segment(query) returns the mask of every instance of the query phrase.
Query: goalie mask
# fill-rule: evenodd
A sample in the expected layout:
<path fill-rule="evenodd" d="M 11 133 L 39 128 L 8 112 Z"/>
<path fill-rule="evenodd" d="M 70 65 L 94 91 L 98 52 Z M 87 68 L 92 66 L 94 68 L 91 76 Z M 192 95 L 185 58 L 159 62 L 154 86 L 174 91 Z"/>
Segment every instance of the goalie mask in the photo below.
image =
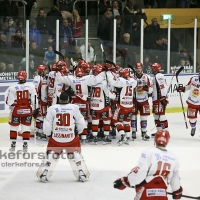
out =
<path fill-rule="evenodd" d="M 169 142 L 170 136 L 169 132 L 166 130 L 159 130 L 155 135 L 155 141 L 156 145 L 163 145 L 164 147 L 167 146 L 168 142 Z"/>

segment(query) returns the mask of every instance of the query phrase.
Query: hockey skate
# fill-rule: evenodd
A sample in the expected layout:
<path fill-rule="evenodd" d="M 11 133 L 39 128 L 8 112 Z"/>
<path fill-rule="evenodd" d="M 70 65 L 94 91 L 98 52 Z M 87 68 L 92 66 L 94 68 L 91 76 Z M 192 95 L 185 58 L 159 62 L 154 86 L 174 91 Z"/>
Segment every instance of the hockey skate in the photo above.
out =
<path fill-rule="evenodd" d="M 94 139 L 93 135 L 92 134 L 88 134 L 90 135 L 87 135 L 87 140 L 88 142 L 92 142 Z"/>
<path fill-rule="evenodd" d="M 145 141 L 149 141 L 150 137 L 145 133 L 147 132 L 142 132 L 142 139 Z"/>
<path fill-rule="evenodd" d="M 100 131 L 98 133 L 97 138 L 98 136 L 98 141 L 102 141 L 104 137 L 104 133 L 102 129 L 100 129 Z"/>
<path fill-rule="evenodd" d="M 116 131 L 114 127 L 110 128 L 112 129 L 109 134 L 110 134 L 110 138 L 115 139 L 116 139 Z"/>
<path fill-rule="evenodd" d="M 80 169 L 79 172 L 79 181 L 84 182 L 85 182 L 86 178 L 86 176 L 83 171 L 83 170 Z"/>
<path fill-rule="evenodd" d="M 103 139 L 103 144 L 106 145 L 107 144 L 111 144 L 112 140 L 109 139 L 108 136 L 105 136 Z"/>
<path fill-rule="evenodd" d="M 153 133 L 152 135 L 151 133 L 151 137 L 154 138 L 156 134 L 157 133 Z"/>
<path fill-rule="evenodd" d="M 191 136 L 193 137 L 194 136 L 196 131 L 196 127 L 195 127 L 191 129 Z"/>
<path fill-rule="evenodd" d="M 127 139 L 124 144 L 130 145 L 129 144 L 129 142 L 130 138 L 128 136 Z"/>
<path fill-rule="evenodd" d="M 28 152 L 28 144 L 29 143 L 25 142 L 23 144 L 23 152 L 26 153 Z"/>
<path fill-rule="evenodd" d="M 9 150 L 10 152 L 14 152 L 16 147 L 16 143 L 17 142 L 13 141 L 12 140 L 11 147 Z"/>
<path fill-rule="evenodd" d="M 136 139 L 136 132 L 134 131 L 132 131 L 132 138 L 133 140 Z"/>
<path fill-rule="evenodd" d="M 46 168 L 40 177 L 40 181 L 44 183 L 46 183 L 48 181 L 46 176 L 48 171 Z"/>
<path fill-rule="evenodd" d="M 127 143 L 126 144 L 127 139 L 124 134 L 122 134 L 120 140 L 118 142 L 119 146 L 120 146 L 125 143 L 126 145 Z"/>
<path fill-rule="evenodd" d="M 94 136 L 94 140 L 93 138 L 94 144 L 97 144 L 98 140 L 97 136 Z"/>
<path fill-rule="evenodd" d="M 84 145 L 86 144 L 86 139 L 81 139 L 81 144 Z"/>

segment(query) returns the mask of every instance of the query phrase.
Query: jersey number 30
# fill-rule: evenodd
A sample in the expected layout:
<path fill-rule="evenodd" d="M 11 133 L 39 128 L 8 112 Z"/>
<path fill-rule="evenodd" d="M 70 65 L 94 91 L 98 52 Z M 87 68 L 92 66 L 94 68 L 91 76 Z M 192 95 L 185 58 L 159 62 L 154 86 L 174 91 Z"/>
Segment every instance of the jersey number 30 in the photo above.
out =
<path fill-rule="evenodd" d="M 55 115 L 57 116 L 56 117 L 58 120 L 56 123 L 57 126 L 70 126 L 70 114 L 68 113 L 63 114 L 59 113 Z"/>

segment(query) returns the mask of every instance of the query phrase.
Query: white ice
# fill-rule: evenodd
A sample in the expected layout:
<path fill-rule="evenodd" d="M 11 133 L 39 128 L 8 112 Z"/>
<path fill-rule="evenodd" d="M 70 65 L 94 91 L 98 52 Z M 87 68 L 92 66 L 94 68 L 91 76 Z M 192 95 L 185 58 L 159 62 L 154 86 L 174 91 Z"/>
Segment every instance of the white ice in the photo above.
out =
<path fill-rule="evenodd" d="M 129 145 L 118 146 L 117 143 L 119 136 L 117 136 L 117 139 L 113 140 L 111 145 L 103 145 L 101 141 L 97 145 L 89 144 L 82 146 L 82 156 L 83 154 L 87 166 L 90 172 L 90 179 L 84 183 L 76 181 L 69 164 L 68 160 L 64 159 L 59 161 L 53 175 L 48 183 L 43 183 L 39 182 L 36 176 L 37 166 L 27 166 L 33 163 L 40 164 L 41 160 L 36 157 L 33 159 L 23 159 L 21 154 L 18 159 L 6 159 L 3 153 L 8 151 L 10 145 L 9 134 L 9 124 L 0 124 L 0 131 L 1 129 L 0 140 L 0 200 L 53 200 L 57 199 L 62 200 L 120 200 L 124 199 L 129 200 L 133 200 L 135 195 L 135 190 L 131 188 L 127 188 L 121 191 L 113 188 L 113 183 L 116 179 L 127 175 L 136 164 L 141 152 L 148 147 L 154 147 L 154 139 L 152 138 L 148 141 L 142 141 L 140 131 L 137 132 L 137 139 L 134 141 L 130 141 Z M 199 122 L 198 122 L 195 136 L 191 137 L 190 132 L 190 128 L 186 130 L 182 113 L 176 114 L 166 114 L 169 122 L 169 130 L 171 135 L 171 139 L 167 148 L 169 151 L 173 151 L 178 157 L 180 162 L 180 172 L 181 184 L 185 195 L 194 196 L 200 196 L 200 151 Z M 29 144 L 29 152 L 45 152 L 45 147 L 37 147 L 32 138 Z M 148 126 L 148 134 L 155 132 L 155 128 L 152 132 L 151 130 L 154 126 L 152 116 L 150 116 Z M 27 165 L 22 167 L 15 166 L 11 167 L 4 167 L 5 163 L 15 163 L 15 162 Z M 17 150 L 22 149 L 22 142 L 21 138 L 18 138 L 17 145 Z M 171 192 L 170 185 L 167 191 Z M 169 199 L 173 199 L 172 198 L 169 194 Z"/>

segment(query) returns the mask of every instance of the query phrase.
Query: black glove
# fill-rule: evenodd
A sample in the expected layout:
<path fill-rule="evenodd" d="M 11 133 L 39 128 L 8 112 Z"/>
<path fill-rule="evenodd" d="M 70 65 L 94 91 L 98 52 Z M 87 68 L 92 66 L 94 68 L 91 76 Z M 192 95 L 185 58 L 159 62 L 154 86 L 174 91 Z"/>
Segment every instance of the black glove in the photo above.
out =
<path fill-rule="evenodd" d="M 182 188 L 181 185 L 179 190 L 175 191 L 171 194 L 173 194 L 172 198 L 173 196 L 173 199 L 180 199 L 182 195 L 183 188 L 182 190 Z"/>
<path fill-rule="evenodd" d="M 130 187 L 130 185 L 128 181 L 128 178 L 127 177 L 124 177 L 120 178 L 115 181 L 114 180 L 113 187 L 120 190 L 126 189 L 124 188 L 129 187 Z"/>
<path fill-rule="evenodd" d="M 143 90 L 148 92 L 149 90 L 149 86 L 148 85 L 144 85 L 143 88 Z"/>
<path fill-rule="evenodd" d="M 33 111 L 32 116 L 35 118 L 37 118 L 39 114 L 39 108 L 37 108 L 37 109 Z"/>
<path fill-rule="evenodd" d="M 181 84 L 179 84 L 177 88 L 177 92 L 185 92 L 185 87 Z"/>
<path fill-rule="evenodd" d="M 165 96 L 164 96 L 160 98 L 160 102 L 165 108 L 167 106 L 168 102 L 169 101 L 167 101 Z"/>

